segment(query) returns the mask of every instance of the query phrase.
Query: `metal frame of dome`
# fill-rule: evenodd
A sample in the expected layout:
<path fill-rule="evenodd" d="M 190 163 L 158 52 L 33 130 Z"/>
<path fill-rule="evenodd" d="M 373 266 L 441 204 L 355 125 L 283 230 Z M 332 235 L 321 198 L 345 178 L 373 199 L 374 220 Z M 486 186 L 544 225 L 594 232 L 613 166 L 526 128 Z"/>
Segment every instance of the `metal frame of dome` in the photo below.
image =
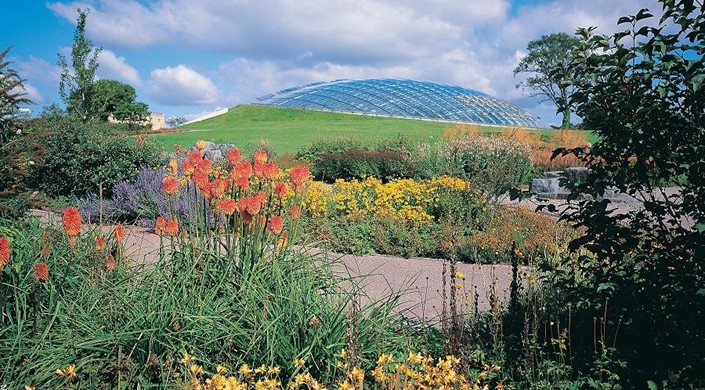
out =
<path fill-rule="evenodd" d="M 329 82 L 320 82 L 289 88 L 258 98 L 259 104 L 276 106 L 293 107 L 325 111 L 455 122 L 463 122 L 497 126 L 518 126 L 530 128 L 547 128 L 540 120 L 512 103 L 492 97 L 477 91 L 456 86 L 425 81 L 390 79 L 366 79 L 364 80 L 337 80 Z"/>

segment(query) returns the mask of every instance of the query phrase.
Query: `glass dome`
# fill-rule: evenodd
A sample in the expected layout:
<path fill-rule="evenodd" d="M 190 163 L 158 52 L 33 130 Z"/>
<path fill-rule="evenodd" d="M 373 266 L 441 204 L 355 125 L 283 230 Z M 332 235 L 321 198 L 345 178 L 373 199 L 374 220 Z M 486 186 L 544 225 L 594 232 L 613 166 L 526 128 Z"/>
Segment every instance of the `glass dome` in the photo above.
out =
<path fill-rule="evenodd" d="M 365 80 L 339 80 L 328 82 L 322 82 L 289 88 L 258 98 L 259 104 L 286 107 L 295 107 L 315 110 L 420 119 L 471 123 L 500 126 L 519 126 L 529 128 L 547 128 L 540 120 L 512 103 L 492 97 L 477 91 L 456 86 L 425 81 L 389 79 L 367 79 Z"/>

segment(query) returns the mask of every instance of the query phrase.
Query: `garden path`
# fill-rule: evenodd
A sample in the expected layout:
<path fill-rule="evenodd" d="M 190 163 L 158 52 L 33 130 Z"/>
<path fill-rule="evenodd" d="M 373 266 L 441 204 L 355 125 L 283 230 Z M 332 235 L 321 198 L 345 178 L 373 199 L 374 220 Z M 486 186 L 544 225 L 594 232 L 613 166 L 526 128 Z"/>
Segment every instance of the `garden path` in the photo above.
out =
<path fill-rule="evenodd" d="M 382 255 L 367 255 L 359 256 L 351 255 L 329 254 L 329 258 L 342 260 L 334 267 L 334 272 L 340 276 L 354 278 L 360 287 L 361 305 L 369 302 L 390 299 L 398 299 L 396 310 L 416 319 L 432 321 L 438 318 L 442 312 L 443 268 L 444 260 L 425 258 L 406 258 Z M 500 300 L 506 299 L 511 281 L 511 267 L 507 265 L 458 264 L 458 269 L 465 275 L 465 279 L 457 282 L 464 287 L 458 290 L 459 304 L 473 310 L 476 293 L 478 309 L 482 311 L 490 308 L 490 292 L 495 290 L 495 296 Z M 129 226 L 125 230 L 124 248 L 126 257 L 136 265 L 145 265 L 154 264 L 159 258 L 160 239 L 151 229 Z M 46 223 L 59 226 L 61 218 L 59 215 L 39 210 L 34 210 L 30 213 Z M 101 227 L 107 236 L 113 232 L 114 226 L 109 225 Z M 84 229 L 90 229 L 84 223 Z"/>

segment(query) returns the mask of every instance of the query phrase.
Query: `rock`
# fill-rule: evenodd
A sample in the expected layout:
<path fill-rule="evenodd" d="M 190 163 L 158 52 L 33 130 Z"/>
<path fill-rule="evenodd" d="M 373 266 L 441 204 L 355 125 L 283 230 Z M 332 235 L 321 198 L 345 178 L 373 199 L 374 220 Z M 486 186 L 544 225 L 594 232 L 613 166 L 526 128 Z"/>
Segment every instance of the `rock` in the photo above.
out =
<path fill-rule="evenodd" d="M 583 182 L 587 181 L 590 172 L 589 168 L 585 167 L 567 167 L 564 172 L 564 176 L 570 181 L 576 181 Z"/>

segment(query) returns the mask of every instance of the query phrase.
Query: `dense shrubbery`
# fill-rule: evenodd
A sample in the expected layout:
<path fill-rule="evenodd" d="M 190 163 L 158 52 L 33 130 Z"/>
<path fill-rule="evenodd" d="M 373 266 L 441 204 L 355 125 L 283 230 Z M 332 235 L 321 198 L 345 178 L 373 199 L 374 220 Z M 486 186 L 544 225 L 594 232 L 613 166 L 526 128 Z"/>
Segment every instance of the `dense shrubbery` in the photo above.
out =
<path fill-rule="evenodd" d="M 117 184 L 123 181 L 130 180 L 136 176 L 140 168 L 157 166 L 161 162 L 160 153 L 155 143 L 149 139 L 143 137 L 133 138 L 111 134 L 100 124 L 84 124 L 67 117 L 53 117 L 47 119 L 41 130 L 42 134 L 40 144 L 46 152 L 42 158 L 34 162 L 34 186 L 51 195 L 84 195 L 89 192 L 97 192 L 100 183 L 108 193 Z"/>
<path fill-rule="evenodd" d="M 308 175 L 307 169 L 292 169 L 291 174 L 281 175 L 277 166 L 266 162 L 266 154 L 258 153 L 254 166 L 231 153 L 232 170 L 222 170 L 194 153 L 181 163 L 181 174 L 173 163 L 160 184 L 167 197 L 167 213 L 158 217 L 155 229 L 163 241 L 158 263 L 146 269 L 132 268 L 124 255 L 124 233 L 120 227 L 107 230 L 81 229 L 81 217 L 74 208 L 65 210 L 62 230 L 32 223 L 3 229 L 0 241 L 0 341 L 0 383 L 16 388 L 26 385 L 41 387 L 82 386 L 89 387 L 180 386 L 190 368 L 180 363 L 187 353 L 197 356 L 199 365 L 237 367 L 244 363 L 264 361 L 280 367 L 283 378 L 295 372 L 288 368 L 294 359 L 304 359 L 311 374 L 326 382 L 335 376 L 339 350 L 350 347 L 357 366 L 370 368 L 380 350 L 391 352 L 417 348 L 415 341 L 399 331 L 400 318 L 388 313 L 394 302 L 378 302 L 359 308 L 353 281 L 348 281 L 344 290 L 330 271 L 328 260 L 289 248 L 288 239 L 295 240 L 298 203 Z M 175 206 L 177 193 L 186 193 L 190 205 L 195 211 L 192 219 L 179 219 Z M 224 240 L 214 240 L 215 235 L 223 233 Z"/>

